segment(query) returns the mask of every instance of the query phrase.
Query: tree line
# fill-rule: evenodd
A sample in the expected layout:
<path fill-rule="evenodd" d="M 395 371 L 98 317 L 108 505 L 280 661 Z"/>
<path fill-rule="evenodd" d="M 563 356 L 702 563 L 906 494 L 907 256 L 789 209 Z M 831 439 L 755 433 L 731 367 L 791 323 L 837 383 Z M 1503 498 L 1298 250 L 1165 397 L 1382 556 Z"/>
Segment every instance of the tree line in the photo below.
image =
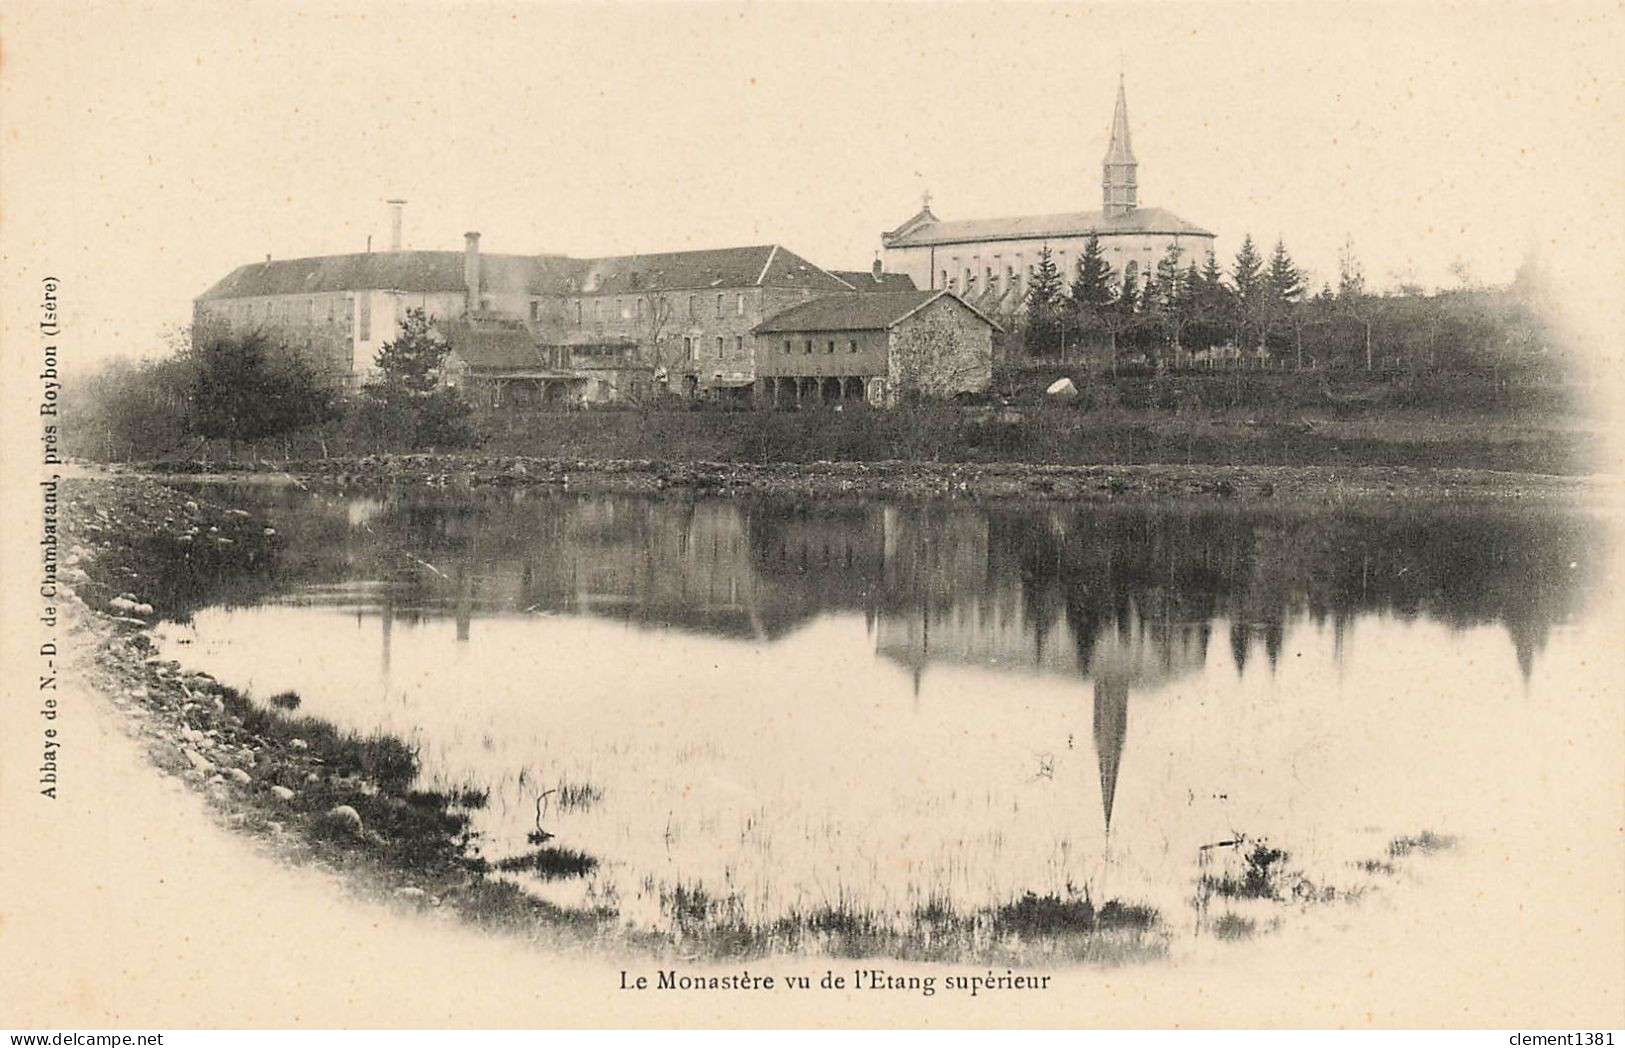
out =
<path fill-rule="evenodd" d="M 1369 290 L 1350 241 L 1343 246 L 1336 283 L 1309 294 L 1306 275 L 1279 239 L 1266 257 L 1248 234 L 1226 272 L 1211 255 L 1199 265 L 1176 245 L 1143 273 L 1133 261 L 1115 271 L 1096 236 L 1090 236 L 1069 279 L 1060 272 L 1047 246 L 1030 272 L 1019 324 L 1022 354 L 1032 359 L 1085 359 L 1115 370 L 1121 364 L 1164 370 L 1193 367 L 1279 367 L 1393 372 L 1484 371 L 1496 374 L 1543 364 L 1553 344 L 1544 322 L 1544 292 L 1534 265 L 1527 262 L 1509 288 L 1481 288 L 1460 269 L 1461 287 L 1432 294 L 1410 285 L 1382 294 Z"/>
<path fill-rule="evenodd" d="M 324 444 L 329 437 L 391 450 L 463 447 L 478 440 L 470 406 L 456 391 L 439 383 L 439 372 L 450 347 L 432 333 L 427 316 L 419 309 L 409 311 L 396 338 L 382 346 L 375 356 L 376 373 L 358 391 L 346 392 L 333 378 L 318 371 L 305 354 L 260 330 L 238 331 L 205 319 L 172 335 L 170 356 L 143 362 L 116 361 L 88 378 L 75 390 L 74 421 L 66 430 L 70 454 L 108 460 L 155 457 L 184 447 L 195 453 L 223 440 L 228 456 L 235 456 L 239 444 L 253 444 L 308 431 Z"/>

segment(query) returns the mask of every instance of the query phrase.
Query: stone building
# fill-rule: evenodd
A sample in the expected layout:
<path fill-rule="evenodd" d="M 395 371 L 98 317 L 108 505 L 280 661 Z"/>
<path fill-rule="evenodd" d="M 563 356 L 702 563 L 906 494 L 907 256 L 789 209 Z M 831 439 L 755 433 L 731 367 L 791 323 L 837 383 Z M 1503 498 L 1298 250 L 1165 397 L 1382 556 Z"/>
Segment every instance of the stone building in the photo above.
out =
<path fill-rule="evenodd" d="M 400 250 L 398 240 L 388 252 L 263 261 L 238 268 L 194 301 L 194 321 L 200 331 L 212 323 L 238 330 L 263 329 L 302 353 L 330 380 L 356 386 L 372 372 L 377 349 L 394 337 L 409 309 L 422 309 L 452 348 L 447 380 L 466 382 L 482 402 L 498 404 L 601 402 L 667 394 L 747 397 L 756 380 L 754 327 L 778 313 L 824 295 L 911 288 L 913 284 L 877 269 L 851 284 L 778 244 L 584 259 L 559 256 L 482 253 L 479 234 L 470 232 L 463 253 Z"/>
<path fill-rule="evenodd" d="M 991 316 L 1010 316 L 1019 309 L 1040 251 L 1047 247 L 1063 277 L 1069 283 L 1089 237 L 1098 235 L 1106 258 L 1119 276 L 1144 277 L 1171 248 L 1179 248 L 1183 263 L 1205 264 L 1214 252 L 1214 234 L 1164 209 L 1139 205 L 1137 162 L 1133 155 L 1124 85 L 1120 80 L 1109 143 L 1102 165 L 1101 210 L 1003 218 L 943 221 L 931 211 L 929 195 L 918 213 L 881 237 L 886 270 L 910 277 L 920 289 L 949 289 Z"/>
<path fill-rule="evenodd" d="M 943 397 L 986 389 L 991 380 L 993 321 L 951 292 L 939 291 L 857 292 L 824 296 L 784 311 L 756 326 L 758 401 L 783 407 L 843 400 L 890 406 L 911 395 Z"/>
<path fill-rule="evenodd" d="M 768 318 L 822 295 L 852 292 L 848 284 L 778 244 L 756 246 L 577 260 L 560 293 L 561 316 L 555 332 L 557 338 L 626 339 L 635 342 L 651 368 L 654 382 L 666 391 L 690 396 L 705 392 L 715 396 L 746 396 L 756 381 L 754 328 Z"/>

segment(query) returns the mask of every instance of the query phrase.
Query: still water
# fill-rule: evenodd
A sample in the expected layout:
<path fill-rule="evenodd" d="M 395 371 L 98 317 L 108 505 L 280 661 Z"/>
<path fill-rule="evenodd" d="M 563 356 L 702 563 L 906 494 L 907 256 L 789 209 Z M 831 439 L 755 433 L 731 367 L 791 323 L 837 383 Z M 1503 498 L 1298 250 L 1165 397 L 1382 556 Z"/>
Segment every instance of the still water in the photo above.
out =
<path fill-rule="evenodd" d="M 1131 901 L 1155 908 L 1174 938 L 1204 931 L 1222 909 L 1250 932 L 1310 904 L 1398 898 L 1460 850 L 1492 848 L 1515 819 L 1562 818 L 1540 785 L 1598 696 L 1573 692 L 1589 598 L 1607 558 L 1602 521 L 1581 511 L 1493 506 L 1273 508 L 741 499 L 419 491 L 368 495 L 242 486 L 209 493 L 271 519 L 286 543 L 275 573 L 251 590 L 224 590 L 160 633 L 164 653 L 263 699 L 292 689 L 305 712 L 357 730 L 391 732 L 419 747 L 423 787 L 489 790 L 474 820 L 487 859 L 525 854 L 536 829 L 598 863 L 582 876 L 509 875 L 559 905 L 613 908 L 631 925 L 661 929 L 682 893 L 702 892 L 733 920 L 762 923 L 827 909 L 903 923 L 934 906 L 974 911 L 1034 895 Z M 1258 842 L 1282 851 L 1273 898 L 1202 898 L 1201 877 L 1236 866 Z"/>

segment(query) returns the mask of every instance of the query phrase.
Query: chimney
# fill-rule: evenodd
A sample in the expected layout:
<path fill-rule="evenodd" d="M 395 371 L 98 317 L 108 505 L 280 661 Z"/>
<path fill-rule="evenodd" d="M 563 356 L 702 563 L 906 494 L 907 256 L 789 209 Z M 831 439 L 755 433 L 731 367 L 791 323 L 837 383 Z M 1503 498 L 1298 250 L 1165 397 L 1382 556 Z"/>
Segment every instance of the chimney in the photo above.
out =
<path fill-rule="evenodd" d="M 883 268 L 882 260 L 877 256 L 874 260 L 872 266 L 872 272 L 873 278 L 876 283 L 882 282 Z"/>
<path fill-rule="evenodd" d="M 398 252 L 402 250 L 402 236 L 403 208 L 407 201 L 400 199 L 391 199 L 385 202 L 391 206 L 391 251 Z"/>
<path fill-rule="evenodd" d="M 479 249 L 480 232 L 465 232 L 464 280 L 467 298 L 467 312 L 474 313 L 480 309 L 480 281 L 481 273 Z"/>

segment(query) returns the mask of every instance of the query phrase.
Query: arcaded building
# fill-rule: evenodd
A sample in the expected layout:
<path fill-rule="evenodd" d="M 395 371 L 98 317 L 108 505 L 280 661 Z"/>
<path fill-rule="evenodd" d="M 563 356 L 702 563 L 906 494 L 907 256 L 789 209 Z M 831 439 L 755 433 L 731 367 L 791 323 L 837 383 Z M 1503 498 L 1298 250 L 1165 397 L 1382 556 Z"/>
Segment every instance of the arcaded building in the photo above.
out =
<path fill-rule="evenodd" d="M 1174 247 L 1181 251 L 1183 261 L 1203 265 L 1213 255 L 1215 235 L 1165 209 L 1139 205 L 1138 167 L 1132 148 L 1124 84 L 1120 80 L 1107 151 L 1102 161 L 1101 210 L 1000 218 L 943 221 L 932 212 L 928 196 L 918 214 L 881 237 L 886 271 L 908 276 L 921 289 L 949 289 L 992 316 L 1010 316 L 1022 306 L 1031 269 L 1038 264 L 1040 252 L 1047 246 L 1064 280 L 1070 282 L 1088 239 L 1096 235 L 1116 274 L 1142 277 Z"/>
<path fill-rule="evenodd" d="M 786 310 L 755 327 L 759 402 L 784 407 L 843 401 L 891 406 L 911 396 L 944 397 L 985 390 L 991 381 L 993 321 L 949 291 L 854 292 L 824 296 Z"/>

